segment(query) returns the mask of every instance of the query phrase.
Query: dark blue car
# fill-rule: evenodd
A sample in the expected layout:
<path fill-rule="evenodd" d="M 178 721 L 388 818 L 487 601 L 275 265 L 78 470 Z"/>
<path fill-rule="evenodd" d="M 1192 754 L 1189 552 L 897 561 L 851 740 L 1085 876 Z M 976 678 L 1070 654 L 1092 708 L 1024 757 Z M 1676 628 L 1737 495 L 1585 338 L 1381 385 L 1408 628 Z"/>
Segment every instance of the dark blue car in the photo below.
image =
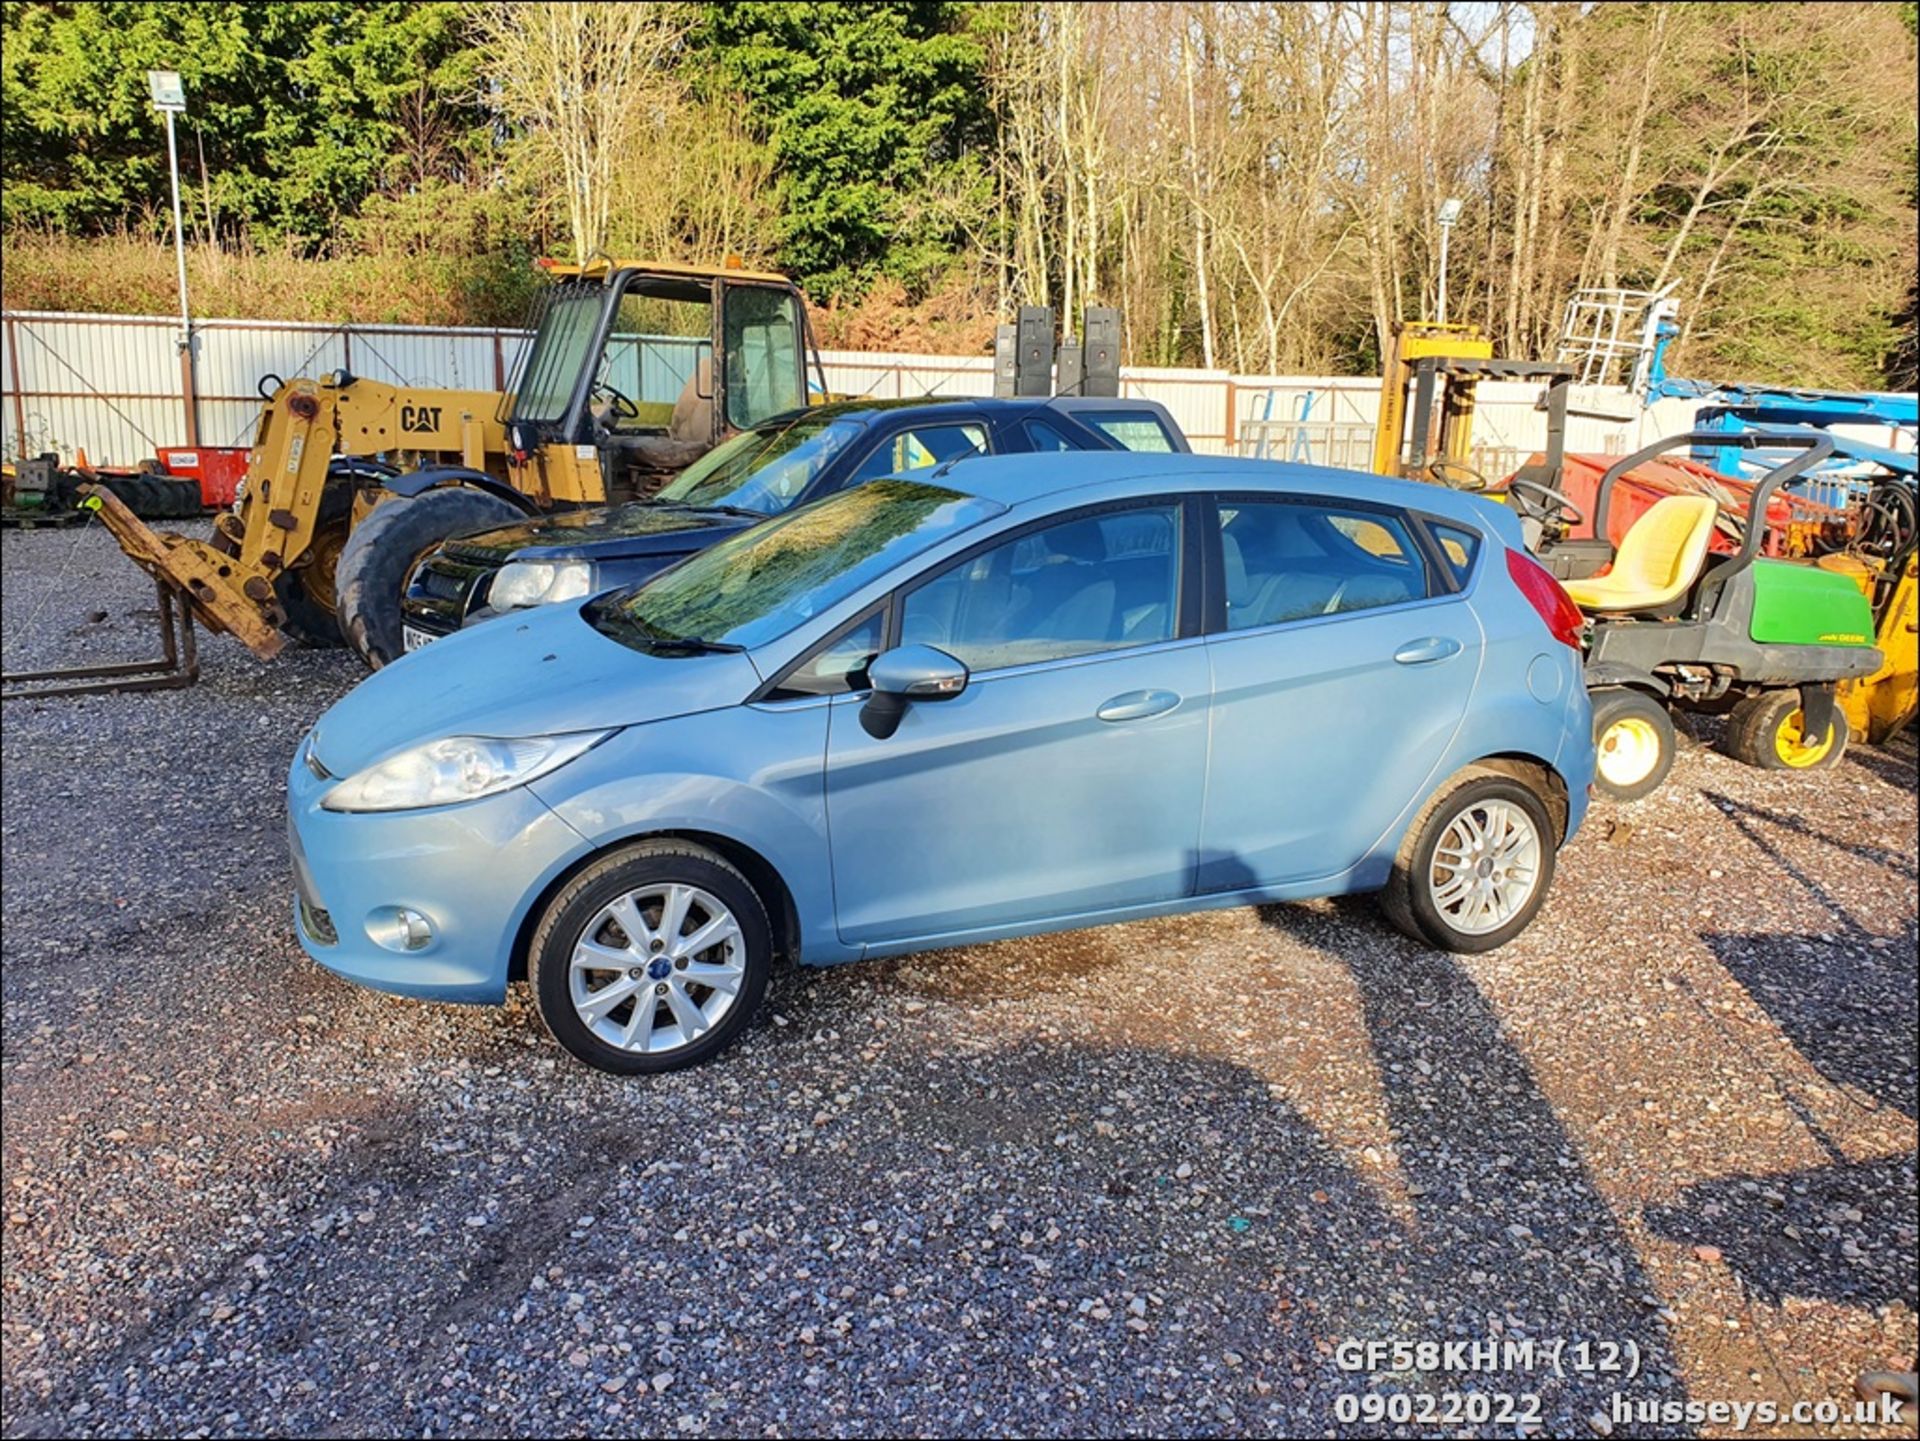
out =
<path fill-rule="evenodd" d="M 568 512 L 453 538 L 425 557 L 410 575 L 402 605 L 403 637 L 407 650 L 502 613 L 588 596 L 645 579 L 681 559 L 786 509 L 886 476 L 907 475 L 974 455 L 1103 450 L 1187 453 L 1191 448 L 1169 413 L 1156 403 L 1135 399 L 1068 397 L 1005 399 L 957 398 L 829 403 L 774 418 L 734 437 L 699 459 L 651 500 Z"/>

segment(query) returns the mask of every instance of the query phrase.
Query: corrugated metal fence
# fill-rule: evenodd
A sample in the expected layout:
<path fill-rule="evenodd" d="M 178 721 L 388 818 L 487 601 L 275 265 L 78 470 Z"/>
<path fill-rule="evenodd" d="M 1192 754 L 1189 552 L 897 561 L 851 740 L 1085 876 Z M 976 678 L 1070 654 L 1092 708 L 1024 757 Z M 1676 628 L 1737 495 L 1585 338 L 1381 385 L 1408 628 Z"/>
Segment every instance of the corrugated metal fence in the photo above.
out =
<path fill-rule="evenodd" d="M 7 311 L 0 316 L 0 432 L 7 457 L 56 451 L 69 460 L 81 449 L 97 464 L 127 464 L 191 439 L 187 382 L 177 319 Z M 384 382 L 473 390 L 504 390 L 526 337 L 525 331 L 226 320 L 196 321 L 192 408 L 201 444 L 246 445 L 257 419 L 262 377 L 308 375 L 339 369 Z M 1205 370 L 1128 367 L 1122 371 L 1122 393 L 1161 402 L 1176 416 L 1197 450 L 1367 468 L 1377 407 L 1377 382 L 1367 377 L 1260 377 Z M 883 397 L 990 394 L 993 383 L 990 357 L 824 352 L 827 384 L 834 393 Z M 1484 470 L 1502 470 L 1545 440 L 1536 386 L 1487 383 L 1480 388 L 1475 433 Z M 649 345 L 615 352 L 615 383 L 636 399 L 673 401 L 692 369 L 697 341 L 648 336 Z M 1621 451 L 1690 422 L 1690 413 L 1646 415 L 1623 393 L 1570 422 L 1569 449 Z"/>

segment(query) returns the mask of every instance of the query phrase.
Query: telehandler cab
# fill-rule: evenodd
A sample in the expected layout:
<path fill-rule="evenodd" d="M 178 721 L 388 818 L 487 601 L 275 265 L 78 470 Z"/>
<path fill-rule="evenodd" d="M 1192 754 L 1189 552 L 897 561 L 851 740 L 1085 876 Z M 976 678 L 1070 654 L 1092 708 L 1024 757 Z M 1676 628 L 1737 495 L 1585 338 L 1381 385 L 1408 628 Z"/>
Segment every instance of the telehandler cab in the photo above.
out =
<path fill-rule="evenodd" d="M 551 277 L 512 392 L 453 391 L 388 385 L 339 371 L 316 379 L 262 380 L 264 405 L 245 477 L 232 508 L 217 516 L 211 541 L 153 531 L 110 494 L 94 491 L 91 502 L 124 550 L 211 631 L 232 634 L 262 659 L 272 659 L 289 640 L 312 647 L 349 643 L 375 668 L 402 653 L 399 606 L 405 575 L 418 558 L 452 534 L 562 507 L 641 498 L 732 433 L 809 401 L 809 367 L 824 393 L 824 375 L 810 339 L 803 296 L 787 277 L 742 269 L 599 259 L 577 267 L 542 262 Z"/>

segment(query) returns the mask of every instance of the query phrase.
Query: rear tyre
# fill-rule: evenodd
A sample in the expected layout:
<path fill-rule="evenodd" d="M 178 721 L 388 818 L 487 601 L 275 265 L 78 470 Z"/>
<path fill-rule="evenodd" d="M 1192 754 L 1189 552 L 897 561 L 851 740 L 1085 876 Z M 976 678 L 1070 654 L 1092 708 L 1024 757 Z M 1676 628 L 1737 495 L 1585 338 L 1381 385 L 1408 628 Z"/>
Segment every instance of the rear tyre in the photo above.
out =
<path fill-rule="evenodd" d="M 1614 801 L 1635 801 L 1657 790 L 1671 770 L 1677 745 L 1674 723 L 1666 706 L 1654 697 L 1627 687 L 1607 687 L 1592 692 L 1593 731 L 1596 750 L 1595 789 Z"/>
<path fill-rule="evenodd" d="M 764 996 L 771 969 L 771 929 L 763 903 L 746 877 L 718 854 L 691 843 L 659 839 L 626 847 L 587 867 L 547 905 L 529 946 L 528 980 L 540 1018 L 563 1047 L 591 1066 L 617 1074 L 657 1073 L 698 1065 L 726 1047 L 746 1029 Z"/>
<path fill-rule="evenodd" d="M 1494 950 L 1522 932 L 1543 905 L 1553 877 L 1557 834 L 1545 802 L 1530 787 L 1508 775 L 1470 768 L 1451 780 L 1424 806 L 1409 828 L 1379 901 L 1388 919 L 1408 936 L 1447 952 L 1470 954 Z"/>
<path fill-rule="evenodd" d="M 1765 690 L 1746 697 L 1733 711 L 1723 741 L 1728 754 L 1750 765 L 1769 770 L 1824 770 L 1837 764 L 1845 752 L 1849 738 L 1849 725 L 1836 706 L 1833 722 L 1824 737 L 1811 744 L 1803 731 L 1804 717 L 1798 688 Z"/>
<path fill-rule="evenodd" d="M 405 580 L 413 565 L 426 553 L 457 533 L 499 526 L 521 518 L 524 512 L 499 497 L 461 485 L 428 490 L 415 497 L 384 500 L 352 531 L 340 553 L 336 577 L 339 622 L 346 639 L 372 669 L 386 665 L 403 653 L 400 607 Z"/>
<path fill-rule="evenodd" d="M 324 488 L 312 536 L 301 564 L 277 576 L 274 585 L 275 596 L 285 616 L 280 630 L 305 648 L 337 648 L 345 643 L 338 617 L 337 582 L 338 563 L 351 528 L 354 488 L 351 480 L 329 480 Z"/>

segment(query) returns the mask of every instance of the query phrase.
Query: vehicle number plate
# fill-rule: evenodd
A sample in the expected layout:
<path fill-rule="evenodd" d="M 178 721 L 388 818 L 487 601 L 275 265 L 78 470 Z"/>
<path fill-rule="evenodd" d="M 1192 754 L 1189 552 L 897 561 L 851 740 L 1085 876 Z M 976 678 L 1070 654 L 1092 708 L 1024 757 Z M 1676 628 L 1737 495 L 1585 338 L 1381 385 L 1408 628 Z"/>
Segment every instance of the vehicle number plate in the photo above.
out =
<path fill-rule="evenodd" d="M 403 626 L 403 648 L 405 652 L 412 652 L 423 648 L 437 638 L 433 635 L 409 626 Z"/>

